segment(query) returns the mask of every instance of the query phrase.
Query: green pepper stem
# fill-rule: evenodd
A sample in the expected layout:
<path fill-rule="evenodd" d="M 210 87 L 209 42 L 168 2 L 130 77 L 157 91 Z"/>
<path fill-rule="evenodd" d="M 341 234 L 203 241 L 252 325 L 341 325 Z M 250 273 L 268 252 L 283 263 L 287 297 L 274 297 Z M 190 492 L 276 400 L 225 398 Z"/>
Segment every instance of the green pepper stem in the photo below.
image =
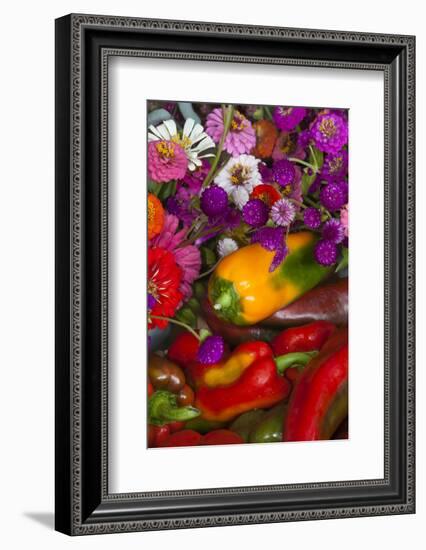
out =
<path fill-rule="evenodd" d="M 177 404 L 176 395 L 170 392 L 160 390 L 155 392 L 150 398 L 148 404 L 148 409 L 149 423 L 160 425 L 174 421 L 187 421 L 197 417 L 200 415 L 200 411 L 192 406 L 179 407 Z"/>
<path fill-rule="evenodd" d="M 318 351 L 312 351 L 310 352 L 294 352 L 285 354 L 275 358 L 275 362 L 279 373 L 283 374 L 286 369 L 292 367 L 299 366 L 303 366 L 307 364 L 310 360 L 318 354 Z"/>

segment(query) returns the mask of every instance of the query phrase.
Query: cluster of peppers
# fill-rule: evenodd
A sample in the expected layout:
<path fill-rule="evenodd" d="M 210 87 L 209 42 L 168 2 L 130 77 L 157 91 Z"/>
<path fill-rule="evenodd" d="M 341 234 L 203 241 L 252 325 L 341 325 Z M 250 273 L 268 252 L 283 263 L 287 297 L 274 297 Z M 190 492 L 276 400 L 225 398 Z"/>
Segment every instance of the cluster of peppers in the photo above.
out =
<path fill-rule="evenodd" d="M 196 362 L 199 341 L 189 332 L 180 333 L 164 356 L 152 354 L 149 360 L 148 443 L 151 447 L 292 441 L 302 441 L 332 438 L 347 417 L 348 399 L 348 337 L 346 328 L 338 328 L 330 321 L 319 320 L 297 327 L 287 328 L 277 334 L 269 343 L 259 340 L 249 340 L 238 345 L 217 364 L 207 365 Z"/>

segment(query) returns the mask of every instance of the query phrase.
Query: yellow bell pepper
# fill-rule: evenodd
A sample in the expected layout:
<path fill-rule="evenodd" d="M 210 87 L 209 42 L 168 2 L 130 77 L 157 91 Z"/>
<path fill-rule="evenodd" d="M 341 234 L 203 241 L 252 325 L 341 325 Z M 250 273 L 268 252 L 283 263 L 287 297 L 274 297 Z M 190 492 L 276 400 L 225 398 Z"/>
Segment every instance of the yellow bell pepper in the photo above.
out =
<path fill-rule="evenodd" d="M 238 325 L 252 325 L 265 319 L 292 302 L 321 282 L 331 272 L 332 268 L 319 265 L 313 257 L 313 248 L 318 239 L 317 235 L 308 231 L 290 234 L 287 238 L 288 255 L 277 269 L 272 272 L 268 271 L 275 253 L 265 249 L 258 243 L 245 246 L 225 257 L 218 264 L 209 281 L 208 294 L 210 302 L 218 317 L 228 322 Z"/>

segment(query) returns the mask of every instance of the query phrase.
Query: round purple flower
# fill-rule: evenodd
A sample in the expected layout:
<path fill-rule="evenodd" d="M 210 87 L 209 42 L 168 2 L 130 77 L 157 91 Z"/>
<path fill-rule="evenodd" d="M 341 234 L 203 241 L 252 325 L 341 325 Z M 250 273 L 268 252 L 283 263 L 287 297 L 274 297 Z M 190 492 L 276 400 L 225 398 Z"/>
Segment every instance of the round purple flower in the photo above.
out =
<path fill-rule="evenodd" d="M 335 113 L 324 113 L 319 115 L 318 115 L 311 129 L 311 135 L 317 148 L 322 151 L 329 153 L 337 153 L 348 141 L 348 125 L 346 120 L 341 116 Z"/>
<path fill-rule="evenodd" d="M 337 183 L 329 183 L 321 189 L 319 198 L 322 205 L 330 211 L 332 212 L 337 210 L 343 207 L 347 202 L 347 192 L 343 186 Z"/>
<path fill-rule="evenodd" d="M 321 239 L 316 244 L 314 248 L 314 257 L 317 263 L 324 266 L 328 266 L 332 265 L 336 262 L 338 253 L 336 244 L 329 240 Z"/>
<path fill-rule="evenodd" d="M 198 350 L 197 355 L 197 359 L 201 364 L 211 365 L 216 363 L 220 361 L 224 353 L 225 348 L 224 341 L 222 337 L 217 335 L 213 335 L 207 337 L 201 344 Z"/>
<path fill-rule="evenodd" d="M 328 153 L 324 159 L 324 163 L 321 170 L 321 175 L 325 178 L 329 180 L 334 179 L 340 179 L 345 177 L 347 173 L 348 165 L 348 154 L 346 150 L 342 150 L 337 153 Z"/>
<path fill-rule="evenodd" d="M 309 145 L 312 138 L 311 139 L 311 134 L 310 130 L 306 129 L 307 130 L 302 130 L 298 135 L 298 146 L 303 149 L 304 149 Z"/>
<path fill-rule="evenodd" d="M 226 209 L 228 202 L 228 196 L 225 190 L 221 187 L 217 185 L 211 185 L 204 190 L 201 195 L 200 204 L 201 209 L 206 215 L 210 217 L 218 215 Z"/>
<path fill-rule="evenodd" d="M 290 107 L 276 106 L 273 112 L 273 119 L 277 127 L 281 130 L 287 132 L 293 130 L 303 119 L 306 115 L 307 111 L 305 108 L 297 107 Z"/>
<path fill-rule="evenodd" d="M 286 159 L 282 159 L 274 163 L 272 170 L 273 178 L 279 185 L 284 187 L 294 182 L 296 178 L 296 171 L 294 165 L 290 161 Z"/>
<path fill-rule="evenodd" d="M 242 212 L 242 217 L 245 222 L 250 225 L 254 227 L 260 227 L 266 223 L 268 219 L 269 209 L 266 203 L 259 199 L 250 199 L 244 206 Z"/>
<path fill-rule="evenodd" d="M 269 268 L 270 272 L 274 271 L 284 260 L 288 253 L 288 249 L 284 240 L 285 230 L 283 227 L 265 227 L 260 229 L 259 229 L 252 235 L 251 242 L 254 243 L 258 243 L 264 248 L 269 251 L 276 252 Z"/>
<path fill-rule="evenodd" d="M 271 209 L 271 218 L 277 225 L 285 227 L 289 226 L 293 222 L 295 218 L 296 213 L 296 209 L 293 203 L 289 199 L 283 198 L 275 202 Z"/>
<path fill-rule="evenodd" d="M 322 230 L 322 234 L 323 238 L 337 244 L 341 243 L 345 237 L 345 233 L 344 228 L 340 221 L 334 218 L 332 218 L 326 222 L 323 226 Z"/>
<path fill-rule="evenodd" d="M 313 207 L 309 207 L 304 210 L 303 217 L 304 223 L 308 228 L 313 229 L 318 229 L 321 224 L 321 214 L 319 210 Z"/>

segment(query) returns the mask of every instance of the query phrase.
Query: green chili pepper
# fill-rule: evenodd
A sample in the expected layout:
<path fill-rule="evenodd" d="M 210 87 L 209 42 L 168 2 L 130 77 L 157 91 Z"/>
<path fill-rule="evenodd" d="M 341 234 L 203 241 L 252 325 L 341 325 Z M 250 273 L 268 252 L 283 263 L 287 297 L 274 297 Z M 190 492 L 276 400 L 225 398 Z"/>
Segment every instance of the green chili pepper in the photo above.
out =
<path fill-rule="evenodd" d="M 148 423 L 154 425 L 162 425 L 170 422 L 177 421 L 185 422 L 200 415 L 200 411 L 191 406 L 178 407 L 177 396 L 169 391 L 160 390 L 153 393 L 148 402 Z"/>

